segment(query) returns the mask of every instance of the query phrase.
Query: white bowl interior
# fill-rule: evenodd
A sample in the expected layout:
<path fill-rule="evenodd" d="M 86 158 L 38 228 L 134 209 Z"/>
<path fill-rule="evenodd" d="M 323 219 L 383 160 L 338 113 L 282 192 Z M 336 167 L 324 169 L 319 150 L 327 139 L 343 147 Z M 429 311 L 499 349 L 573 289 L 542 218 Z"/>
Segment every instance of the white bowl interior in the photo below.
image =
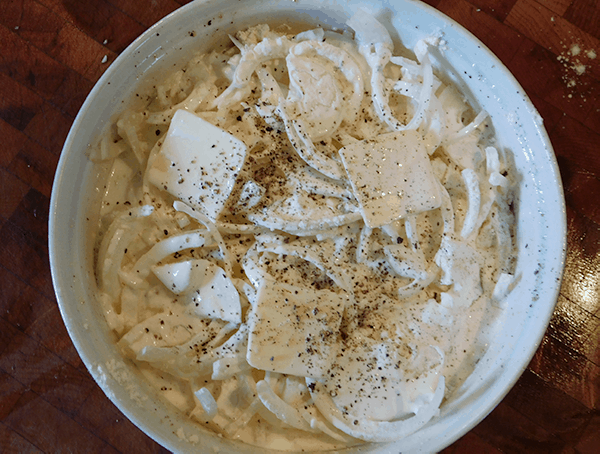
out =
<path fill-rule="evenodd" d="M 556 161 L 540 116 L 511 74 L 485 46 L 461 27 L 425 4 L 406 0 L 397 0 L 375 6 L 367 2 L 303 0 L 297 2 L 269 0 L 255 1 L 209 0 L 192 2 L 156 24 L 132 44 L 111 66 L 93 89 L 77 117 L 65 144 L 56 174 L 52 195 L 49 234 L 51 268 L 59 306 L 69 333 L 85 364 L 104 391 L 120 410 L 146 433 L 170 450 L 182 452 L 217 451 L 262 452 L 266 450 L 219 438 L 191 422 L 157 397 L 134 366 L 120 357 L 95 297 L 90 233 L 96 224 L 94 209 L 98 194 L 96 184 L 103 169 L 93 168 L 85 153 L 111 119 L 115 111 L 143 85 L 184 61 L 196 50 L 206 50 L 227 41 L 227 34 L 249 25 L 264 22 L 287 22 L 291 16 L 298 22 L 331 28 L 344 26 L 345 21 L 360 7 L 364 7 L 384 23 L 398 42 L 410 50 L 420 38 L 430 35 L 440 36 L 445 42 L 435 65 L 467 94 L 471 103 L 488 111 L 501 146 L 511 151 L 521 178 L 518 202 L 518 284 L 510 295 L 500 331 L 470 378 L 442 407 L 441 414 L 420 431 L 396 443 L 366 445 L 346 452 L 428 452 L 440 450 L 470 430 L 494 408 L 526 368 L 544 333 L 556 301 L 564 262 L 566 230 L 564 199 Z"/>

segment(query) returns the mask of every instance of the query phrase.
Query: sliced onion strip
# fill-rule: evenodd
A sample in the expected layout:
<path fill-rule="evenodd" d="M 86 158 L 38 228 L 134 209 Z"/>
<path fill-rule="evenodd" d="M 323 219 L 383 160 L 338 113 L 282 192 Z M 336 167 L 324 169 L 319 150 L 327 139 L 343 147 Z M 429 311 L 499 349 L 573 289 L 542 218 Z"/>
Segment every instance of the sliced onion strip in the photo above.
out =
<path fill-rule="evenodd" d="M 342 431 L 354 437 L 367 441 L 374 441 L 379 442 L 396 440 L 406 437 L 420 429 L 439 413 L 439 407 L 444 396 L 445 386 L 444 377 L 440 375 L 437 387 L 429 402 L 419 409 L 416 414 L 406 419 L 394 421 L 377 421 L 361 418 L 341 411 L 320 383 L 307 378 L 307 383 L 316 406 L 329 422 Z"/>

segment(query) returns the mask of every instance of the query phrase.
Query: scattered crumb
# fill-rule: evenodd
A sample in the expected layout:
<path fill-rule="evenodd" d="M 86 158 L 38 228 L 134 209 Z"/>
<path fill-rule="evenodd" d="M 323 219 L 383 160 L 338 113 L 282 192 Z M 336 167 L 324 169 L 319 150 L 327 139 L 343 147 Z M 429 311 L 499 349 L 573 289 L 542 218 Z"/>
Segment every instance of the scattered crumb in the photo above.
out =
<path fill-rule="evenodd" d="M 581 75 L 585 72 L 586 68 L 586 65 L 580 64 L 578 64 L 573 66 L 573 70 L 579 75 Z"/>
<path fill-rule="evenodd" d="M 108 43 L 108 39 L 106 39 L 103 41 L 103 45 L 106 45 Z"/>
<path fill-rule="evenodd" d="M 107 55 L 104 55 L 101 61 L 102 64 L 106 63 L 108 59 Z"/>
<path fill-rule="evenodd" d="M 128 368 L 124 362 L 117 359 L 111 359 L 105 363 L 106 370 L 127 392 L 128 390 L 131 400 L 132 400 L 140 405 L 149 398 L 148 396 L 142 393 L 138 381 Z M 98 367 L 98 372 L 103 372 L 99 365 Z M 106 379 L 103 373 L 102 374 L 104 382 Z"/>
<path fill-rule="evenodd" d="M 576 56 L 580 54 L 581 50 L 581 49 L 578 44 L 573 44 L 570 49 L 570 51 L 571 55 Z"/>
<path fill-rule="evenodd" d="M 197 435 L 193 434 L 188 437 L 187 437 L 183 428 L 179 427 L 174 433 L 182 440 L 190 442 L 190 443 L 195 444 L 199 442 L 199 438 Z"/>
<path fill-rule="evenodd" d="M 585 74 L 589 64 L 589 60 L 595 59 L 597 54 L 595 49 L 584 49 L 580 43 L 574 42 L 569 46 L 563 45 L 563 52 L 556 58 L 563 66 L 563 74 L 562 79 L 570 90 L 566 97 L 572 99 L 576 93 L 586 102 L 586 92 L 582 87 L 587 87 L 587 83 L 582 81 L 579 77 Z"/>

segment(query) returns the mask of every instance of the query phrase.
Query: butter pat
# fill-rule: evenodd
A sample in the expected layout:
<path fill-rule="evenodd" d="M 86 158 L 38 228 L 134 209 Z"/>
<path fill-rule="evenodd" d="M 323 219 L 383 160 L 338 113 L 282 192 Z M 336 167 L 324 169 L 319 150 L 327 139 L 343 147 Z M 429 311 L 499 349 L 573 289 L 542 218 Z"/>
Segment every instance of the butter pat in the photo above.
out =
<path fill-rule="evenodd" d="M 249 340 L 247 356 L 248 363 L 258 369 L 293 375 L 320 378 L 330 369 L 336 355 L 338 343 L 337 338 L 345 306 L 348 301 L 348 296 L 328 290 L 320 290 L 269 281 L 264 281 L 258 292 L 257 301 L 250 314 L 249 321 Z"/>
<path fill-rule="evenodd" d="M 178 110 L 174 115 L 164 142 L 148 173 L 149 181 L 158 188 L 166 191 L 187 204 L 199 210 L 215 221 L 224 208 L 233 189 L 239 172 L 244 163 L 246 154 L 246 145 L 232 135 L 189 112 L 184 110 Z"/>
<path fill-rule="evenodd" d="M 355 194 L 359 202 L 365 223 L 371 228 L 381 227 L 408 215 L 435 209 L 441 205 L 441 196 L 422 136 L 417 131 L 403 131 L 381 135 L 374 139 L 360 141 L 342 148 L 339 152 Z"/>

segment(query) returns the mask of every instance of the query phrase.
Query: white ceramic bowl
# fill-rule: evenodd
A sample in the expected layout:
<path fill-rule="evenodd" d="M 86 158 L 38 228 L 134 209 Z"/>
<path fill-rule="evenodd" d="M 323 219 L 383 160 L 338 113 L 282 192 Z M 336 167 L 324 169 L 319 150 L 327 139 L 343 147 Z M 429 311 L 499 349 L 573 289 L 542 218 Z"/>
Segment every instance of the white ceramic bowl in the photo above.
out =
<path fill-rule="evenodd" d="M 502 146 L 512 151 L 521 178 L 518 201 L 518 256 L 517 273 L 520 279 L 509 300 L 501 330 L 465 386 L 441 407 L 441 414 L 420 431 L 396 443 L 366 445 L 346 452 L 430 452 L 442 449 L 470 430 L 498 404 L 523 372 L 541 340 L 556 302 L 564 262 L 566 230 L 564 199 L 557 164 L 541 118 L 513 76 L 485 46 L 462 27 L 430 7 L 418 1 L 361 2 L 350 0 L 244 0 L 209 0 L 192 2 L 155 24 L 126 49 L 100 79 L 81 108 L 64 146 L 56 175 L 52 194 L 49 230 L 49 249 L 53 280 L 60 309 L 69 333 L 82 359 L 100 386 L 119 409 L 149 436 L 174 452 L 266 452 L 261 449 L 222 439 L 202 429 L 159 399 L 133 365 L 121 359 L 94 295 L 95 287 L 89 231 L 95 225 L 93 212 L 97 174 L 84 154 L 123 101 L 129 99 L 140 85 L 160 75 L 177 61 L 187 58 L 193 50 L 206 50 L 227 39 L 227 34 L 249 25 L 264 22 L 299 22 L 327 27 L 343 27 L 346 20 L 360 7 L 366 7 L 388 27 L 395 39 L 410 50 L 419 39 L 432 34 L 441 35 L 445 41 L 444 57 L 437 60 L 437 67 L 467 95 L 473 106 L 485 108 L 489 113 Z"/>

